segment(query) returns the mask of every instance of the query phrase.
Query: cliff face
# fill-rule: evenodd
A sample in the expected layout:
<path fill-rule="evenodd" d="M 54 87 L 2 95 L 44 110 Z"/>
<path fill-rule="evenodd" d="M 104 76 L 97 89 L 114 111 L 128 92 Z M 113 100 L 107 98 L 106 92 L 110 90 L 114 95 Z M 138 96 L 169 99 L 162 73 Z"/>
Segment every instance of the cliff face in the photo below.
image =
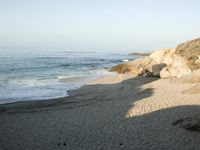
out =
<path fill-rule="evenodd" d="M 200 38 L 194 40 L 188 41 L 177 46 L 176 51 L 175 49 L 175 53 L 183 57 L 188 61 L 188 65 L 191 70 L 195 70 L 200 68 Z"/>

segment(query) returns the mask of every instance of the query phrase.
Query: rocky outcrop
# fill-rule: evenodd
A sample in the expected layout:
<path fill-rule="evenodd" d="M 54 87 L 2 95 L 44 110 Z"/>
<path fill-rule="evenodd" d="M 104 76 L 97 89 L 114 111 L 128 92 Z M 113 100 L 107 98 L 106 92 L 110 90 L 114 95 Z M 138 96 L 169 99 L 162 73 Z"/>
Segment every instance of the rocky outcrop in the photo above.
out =
<path fill-rule="evenodd" d="M 199 68 L 200 68 L 200 39 L 196 39 L 196 40 L 191 41 L 178 45 L 176 49 L 163 49 L 155 51 L 148 56 L 147 56 L 143 59 L 131 61 L 125 64 L 121 64 L 112 68 L 111 71 L 115 71 L 119 73 L 132 73 L 137 75 L 150 76 L 164 78 L 180 78 L 186 75 L 190 74 L 195 70 Z"/>
<path fill-rule="evenodd" d="M 112 67 L 111 71 L 114 72 L 121 73 L 119 74 L 126 73 L 127 73 L 131 71 L 132 69 L 132 67 L 128 64 L 119 64 L 119 65 Z"/>
<path fill-rule="evenodd" d="M 111 71 L 114 71 L 120 73 L 132 73 L 136 75 L 150 76 L 154 77 L 169 78 L 176 77 L 180 77 L 187 74 L 191 73 L 191 71 L 186 64 L 185 59 L 175 54 L 175 50 L 173 49 L 162 49 L 154 52 L 150 55 L 142 59 L 131 61 L 125 64 L 120 64 L 112 68 Z"/>
<path fill-rule="evenodd" d="M 163 50 L 159 50 L 152 53 L 149 57 L 152 61 L 149 66 L 150 66 L 151 69 L 152 67 L 152 71 L 150 69 L 149 72 L 152 72 L 153 75 L 154 76 L 158 77 L 158 76 L 162 78 L 179 78 L 184 75 L 190 74 L 191 72 L 192 71 L 188 68 L 186 60 L 182 57 L 175 54 L 175 50 L 173 49 L 161 49 Z"/>
<path fill-rule="evenodd" d="M 171 63 L 173 55 L 174 55 L 175 50 L 173 49 L 167 48 L 169 49 L 162 49 L 154 51 L 153 53 L 149 55 L 149 58 L 153 60 L 155 64 L 156 63 L 163 63 L 167 64 Z"/>
<path fill-rule="evenodd" d="M 187 75 L 191 73 L 191 69 L 187 66 L 187 61 L 182 57 L 175 54 L 171 57 L 171 59 L 167 64 L 167 66 L 160 71 L 160 77 L 163 78 L 179 78 L 185 75 Z"/>
<path fill-rule="evenodd" d="M 129 62 L 125 64 L 120 64 L 116 66 L 112 67 L 111 71 L 114 72 L 121 73 L 119 74 L 125 73 L 129 73 L 137 75 L 140 75 L 142 72 L 142 68 L 141 70 L 142 66 L 142 61 L 144 60 L 140 59 L 136 59 L 138 60 L 134 60 Z"/>
<path fill-rule="evenodd" d="M 183 57 L 188 61 L 187 64 L 191 70 L 195 70 L 200 68 L 200 38 L 197 39 L 183 43 L 177 46 L 175 53 Z"/>

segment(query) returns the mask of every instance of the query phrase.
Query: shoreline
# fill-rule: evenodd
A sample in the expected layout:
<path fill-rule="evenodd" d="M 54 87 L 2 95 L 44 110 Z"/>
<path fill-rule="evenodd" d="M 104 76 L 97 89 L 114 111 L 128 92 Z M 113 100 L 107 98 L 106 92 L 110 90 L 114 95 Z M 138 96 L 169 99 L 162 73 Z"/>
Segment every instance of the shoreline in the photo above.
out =
<path fill-rule="evenodd" d="M 190 95 L 181 92 L 191 87 L 196 84 L 180 84 L 170 83 L 170 79 L 161 79 L 150 77 L 135 76 L 130 74 L 116 74 L 102 77 L 89 83 L 76 90 L 70 91 L 68 97 L 46 100 L 19 102 L 0 105 L 0 144 L 2 148 L 10 150 L 14 149 L 19 150 L 28 148 L 31 149 L 50 149 L 54 150 L 61 149 L 85 149 L 89 150 L 100 149 L 152 149 L 178 149 L 183 150 L 200 148 L 199 133 L 185 130 L 179 126 L 180 119 L 184 120 L 185 117 L 189 117 L 200 113 L 200 94 Z"/>
<path fill-rule="evenodd" d="M 38 54 L 34 52 L 32 56 L 26 55 L 22 55 L 11 58 L 7 57 L 3 58 L 1 63 L 4 67 L 0 68 L 1 76 L 1 81 L 0 88 L 1 94 L 0 99 L 0 103 L 5 103 L 15 101 L 40 99 L 61 97 L 66 95 L 66 90 L 73 89 L 77 88 L 84 84 L 88 81 L 95 79 L 103 75 L 108 74 L 108 69 L 113 66 L 119 63 L 122 63 L 124 59 L 129 59 L 134 57 L 121 53 L 117 54 L 113 53 L 98 53 L 94 54 L 90 53 L 86 53 L 83 55 L 78 53 L 70 55 L 71 54 L 58 54 L 56 49 L 52 54 L 41 53 L 38 57 Z"/>
<path fill-rule="evenodd" d="M 6 104 L 16 103 L 20 103 L 32 101 L 43 101 L 56 99 L 60 99 L 65 98 L 69 96 L 68 93 L 70 91 L 77 90 L 83 86 L 86 85 L 91 82 L 105 76 L 108 76 L 116 74 L 117 73 L 111 72 L 109 70 L 105 70 L 109 73 L 105 74 L 107 75 L 103 74 L 100 76 L 92 76 L 94 77 L 89 76 L 84 78 L 87 78 L 84 82 L 86 83 L 82 84 L 78 85 L 80 86 L 74 87 L 71 89 L 65 90 L 65 94 L 63 93 L 59 96 L 53 96 L 55 97 L 50 96 L 45 98 L 40 97 L 42 98 L 33 98 L 29 97 L 25 98 L 21 98 L 23 100 L 20 100 L 20 98 L 13 99 L 8 99 L 10 98 L 4 99 L 3 98 L 0 100 L 6 101 L 2 103 L 0 103 L 0 106 Z M 68 80 L 72 80 L 70 78 L 68 79 L 67 77 L 67 80 L 64 76 L 64 78 L 61 78 L 60 81 L 65 82 Z M 74 81 L 74 78 L 83 78 L 83 77 L 72 77 Z M 7 100 L 9 102 L 6 102 Z"/>
<path fill-rule="evenodd" d="M 24 100 L 7 103 L 0 103 L 0 113 L 8 111 L 6 110 L 8 109 L 24 107 L 26 110 L 26 106 L 29 110 L 31 106 L 32 107 L 36 107 L 34 106 L 37 105 L 39 109 L 40 107 L 42 108 L 52 106 L 57 106 L 58 103 L 64 103 L 66 101 L 65 103 L 68 103 L 67 101 L 74 97 L 76 96 L 76 95 L 79 91 L 82 87 L 94 84 L 98 84 L 99 82 L 104 83 L 102 82 L 106 82 L 105 81 L 101 82 L 101 80 L 104 80 L 104 78 L 108 78 L 112 83 L 112 79 L 114 76 L 128 76 L 124 78 L 127 79 L 131 77 L 135 77 L 135 75 L 122 75 L 115 73 L 108 75 L 104 75 L 96 79 L 91 80 L 89 81 L 85 84 L 75 89 L 69 90 L 65 92 L 69 94 L 66 96 L 54 98 L 39 99 L 27 100 L 28 101 Z M 122 81 L 125 79 L 121 78 L 120 81 Z M 114 80 L 113 82 L 119 82 L 118 80 L 116 81 Z M 72 93 L 76 93 L 76 94 L 72 94 Z M 107 79 L 105 79 L 106 81 L 107 82 Z M 9 108 L 4 108 L 7 107 Z M 70 101 L 69 102 L 70 104 Z"/>

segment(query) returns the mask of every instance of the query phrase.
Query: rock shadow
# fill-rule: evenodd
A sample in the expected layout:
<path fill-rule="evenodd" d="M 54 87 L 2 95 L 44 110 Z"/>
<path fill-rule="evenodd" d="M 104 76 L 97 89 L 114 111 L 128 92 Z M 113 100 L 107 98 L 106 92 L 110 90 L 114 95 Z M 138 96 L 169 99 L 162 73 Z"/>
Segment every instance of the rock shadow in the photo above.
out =
<path fill-rule="evenodd" d="M 158 78 L 137 77 L 131 78 L 118 83 L 108 84 L 86 85 L 77 90 L 71 92 L 69 97 L 51 100 L 24 102 L 0 105 L 0 144 L 3 149 L 22 149 L 25 147 L 29 147 L 32 149 L 65 149 L 98 150 L 102 149 L 117 150 L 133 150 L 178 149 L 182 150 L 195 149 L 200 149 L 200 139 L 199 128 L 198 124 L 193 124 L 190 120 L 198 122 L 200 111 L 200 107 L 195 105 L 187 106 L 182 106 L 163 109 L 142 115 L 129 117 L 125 117 L 127 113 L 130 109 L 134 109 L 136 102 L 142 100 L 146 100 L 154 94 L 154 89 L 145 87 L 146 84 L 156 81 Z M 196 119 L 189 119 L 194 115 Z M 27 140 L 31 138 L 31 142 Z"/>

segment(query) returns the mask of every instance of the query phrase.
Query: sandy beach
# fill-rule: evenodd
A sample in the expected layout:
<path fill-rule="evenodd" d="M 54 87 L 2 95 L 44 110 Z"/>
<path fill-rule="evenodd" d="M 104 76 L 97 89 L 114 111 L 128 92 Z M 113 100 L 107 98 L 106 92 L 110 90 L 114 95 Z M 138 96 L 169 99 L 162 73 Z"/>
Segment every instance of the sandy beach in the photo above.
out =
<path fill-rule="evenodd" d="M 166 1 L 156 0 L 59 0 L 1 0 L 0 5 L 0 129 L 0 150 L 200 150 L 200 22 L 199 18 L 200 10 L 200 0 L 170 0 Z"/>
<path fill-rule="evenodd" d="M 146 77 L 137 77 L 127 74 L 120 75 L 105 76 L 86 85 L 77 90 L 69 91 L 69 97 L 49 100 L 21 102 L 0 105 L 0 150 L 58 150 L 62 149 L 73 150 L 149 150 L 165 149 L 196 150 L 200 149 L 200 136 L 199 132 L 195 132 L 184 129 L 175 125 L 187 118 L 200 113 L 200 94 L 184 94 L 183 91 L 189 89 L 196 83 L 176 84 L 167 79 L 162 79 Z"/>

